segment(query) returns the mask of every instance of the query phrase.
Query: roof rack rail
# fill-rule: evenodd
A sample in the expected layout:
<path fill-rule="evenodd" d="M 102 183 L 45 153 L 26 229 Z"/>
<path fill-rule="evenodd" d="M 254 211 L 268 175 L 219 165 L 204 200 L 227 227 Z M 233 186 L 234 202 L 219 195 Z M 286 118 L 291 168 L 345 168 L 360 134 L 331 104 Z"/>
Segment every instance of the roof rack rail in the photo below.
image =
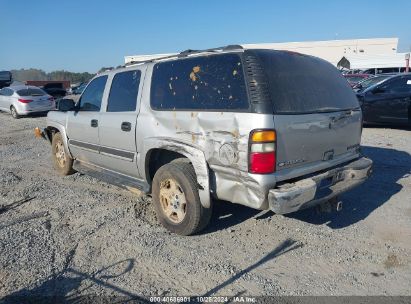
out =
<path fill-rule="evenodd" d="M 207 52 L 226 51 L 241 49 L 243 49 L 244 48 L 240 45 L 228 45 L 226 46 L 225 46 L 213 48 L 201 50 L 194 50 L 190 49 L 183 51 L 179 53 L 178 57 L 183 57 L 191 54 Z"/>
<path fill-rule="evenodd" d="M 188 49 L 177 54 L 170 55 L 146 60 L 138 61 L 132 61 L 125 64 L 124 67 L 137 64 L 154 62 L 155 61 L 161 60 L 178 57 L 178 58 L 187 56 L 193 54 L 209 52 L 226 51 L 236 50 L 238 49 L 242 49 L 244 48 L 240 45 L 229 45 L 221 47 L 220 47 L 201 50 L 196 50 Z"/>

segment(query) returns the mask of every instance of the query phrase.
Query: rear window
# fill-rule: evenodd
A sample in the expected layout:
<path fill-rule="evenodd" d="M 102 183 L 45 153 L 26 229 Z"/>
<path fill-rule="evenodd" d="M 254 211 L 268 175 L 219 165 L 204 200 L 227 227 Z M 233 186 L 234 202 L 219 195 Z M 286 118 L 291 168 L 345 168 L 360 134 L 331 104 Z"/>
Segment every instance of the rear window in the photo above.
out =
<path fill-rule="evenodd" d="M 27 89 L 22 89 L 17 91 L 17 94 L 20 96 L 42 96 L 46 94 L 43 90 L 34 88 L 25 88 Z"/>
<path fill-rule="evenodd" d="M 151 90 L 151 105 L 153 109 L 164 110 L 223 110 L 243 110 L 249 108 L 246 87 L 244 79 L 242 63 L 239 54 L 223 54 L 197 57 L 159 63 L 154 66 Z"/>
<path fill-rule="evenodd" d="M 137 98 L 140 80 L 141 75 L 141 71 L 135 70 L 137 71 L 130 71 L 117 73 L 114 77 L 112 81 L 110 92 L 108 100 L 107 112 L 116 112 L 135 111 L 136 109 Z"/>
<path fill-rule="evenodd" d="M 337 69 L 329 63 L 323 60 L 297 53 L 259 50 L 254 52 L 260 60 L 268 78 L 270 92 L 274 107 L 274 112 L 278 114 L 287 114 L 325 112 L 330 112 L 356 108 L 360 107 L 356 97 L 348 83 Z"/>

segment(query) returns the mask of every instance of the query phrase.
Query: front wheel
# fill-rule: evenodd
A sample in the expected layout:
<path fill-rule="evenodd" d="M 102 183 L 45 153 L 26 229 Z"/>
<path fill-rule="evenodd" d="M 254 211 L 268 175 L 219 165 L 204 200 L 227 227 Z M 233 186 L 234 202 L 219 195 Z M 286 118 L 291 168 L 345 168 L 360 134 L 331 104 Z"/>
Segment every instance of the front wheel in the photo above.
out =
<path fill-rule="evenodd" d="M 75 172 L 72 167 L 73 163 L 73 159 L 67 154 L 65 149 L 63 140 L 60 132 L 53 134 L 52 143 L 52 155 L 53 163 L 54 167 L 60 175 L 64 175 L 63 176 L 72 174 Z"/>
<path fill-rule="evenodd" d="M 159 220 L 164 227 L 170 231 L 182 235 L 189 235 L 197 233 L 207 226 L 211 217 L 211 207 L 207 208 L 203 207 L 200 201 L 197 181 L 194 169 L 190 163 L 183 160 L 178 162 L 174 161 L 161 167 L 156 173 L 153 179 L 153 189 L 152 193 L 153 201 L 156 213 Z"/>

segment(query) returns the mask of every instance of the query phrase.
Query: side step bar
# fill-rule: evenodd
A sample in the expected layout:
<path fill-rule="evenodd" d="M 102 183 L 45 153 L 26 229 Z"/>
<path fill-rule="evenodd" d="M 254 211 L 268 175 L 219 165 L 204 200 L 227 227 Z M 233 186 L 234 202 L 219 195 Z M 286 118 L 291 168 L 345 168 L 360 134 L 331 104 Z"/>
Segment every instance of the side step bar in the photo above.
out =
<path fill-rule="evenodd" d="M 75 160 L 73 164 L 73 168 L 77 171 L 84 174 L 91 176 L 103 181 L 117 186 L 124 189 L 131 190 L 128 188 L 135 188 L 145 193 L 150 193 L 150 185 L 145 181 L 128 176 L 120 174 L 116 172 L 94 165 L 76 160 Z"/>

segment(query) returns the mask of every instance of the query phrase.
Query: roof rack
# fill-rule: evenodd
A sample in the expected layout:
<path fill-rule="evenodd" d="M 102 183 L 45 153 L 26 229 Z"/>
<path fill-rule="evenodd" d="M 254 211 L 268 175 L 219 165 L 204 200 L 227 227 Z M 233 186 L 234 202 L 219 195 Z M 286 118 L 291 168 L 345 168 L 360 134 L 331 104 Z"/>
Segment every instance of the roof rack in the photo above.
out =
<path fill-rule="evenodd" d="M 187 57 L 188 55 L 202 53 L 211 52 L 224 51 L 228 51 L 242 49 L 244 48 L 240 45 L 229 45 L 221 47 L 220 47 L 201 50 L 195 50 L 189 49 L 176 54 L 151 59 L 147 60 L 137 61 L 132 61 L 128 63 L 125 64 L 124 67 L 137 64 L 148 63 L 166 59 L 175 58 Z"/>

